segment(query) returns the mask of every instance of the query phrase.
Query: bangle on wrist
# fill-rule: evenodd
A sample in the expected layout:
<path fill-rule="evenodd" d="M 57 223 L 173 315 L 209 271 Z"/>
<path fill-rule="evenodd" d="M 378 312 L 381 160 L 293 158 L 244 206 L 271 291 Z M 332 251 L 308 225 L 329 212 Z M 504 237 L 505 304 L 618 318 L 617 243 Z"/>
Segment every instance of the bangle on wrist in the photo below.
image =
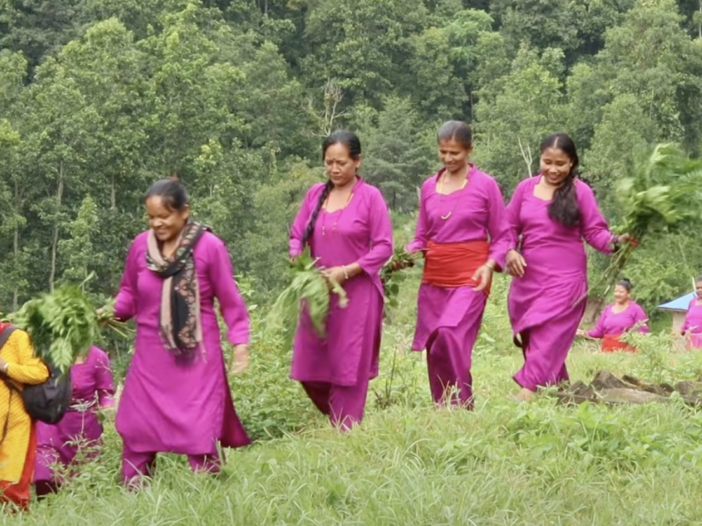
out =
<path fill-rule="evenodd" d="M 7 374 L 9 369 L 9 363 L 7 362 L 6 361 L 2 369 L 3 374 Z"/>

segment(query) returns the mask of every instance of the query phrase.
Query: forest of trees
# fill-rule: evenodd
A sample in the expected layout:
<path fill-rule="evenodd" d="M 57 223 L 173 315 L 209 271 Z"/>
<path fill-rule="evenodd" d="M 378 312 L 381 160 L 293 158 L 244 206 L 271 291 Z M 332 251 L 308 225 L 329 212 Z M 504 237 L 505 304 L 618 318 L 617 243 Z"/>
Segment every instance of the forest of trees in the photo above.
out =
<path fill-rule="evenodd" d="M 89 284 L 94 293 L 114 294 L 130 239 L 145 226 L 142 197 L 150 182 L 175 173 L 189 186 L 196 214 L 228 242 L 237 270 L 250 278 L 259 294 L 279 287 L 285 265 L 288 226 L 306 188 L 321 177 L 320 139 L 336 127 L 358 131 L 364 146 L 363 176 L 381 188 L 397 219 L 414 212 L 418 185 L 438 167 L 434 134 L 441 121 L 461 118 L 475 129 L 475 162 L 498 179 L 507 198 L 518 180 L 538 170 L 538 146 L 543 136 L 556 130 L 571 133 L 579 146 L 585 176 L 595 189 L 606 214 L 616 226 L 617 212 L 610 190 L 613 180 L 627 173 L 632 159 L 658 141 L 677 141 L 696 157 L 702 148 L 702 0 L 200 0 L 0 0 L 0 309 L 5 311 L 64 280 L 80 281 L 94 271 L 99 278 Z M 702 257 L 695 224 L 689 230 L 641 248 L 627 270 L 640 299 L 649 305 L 685 291 Z"/>

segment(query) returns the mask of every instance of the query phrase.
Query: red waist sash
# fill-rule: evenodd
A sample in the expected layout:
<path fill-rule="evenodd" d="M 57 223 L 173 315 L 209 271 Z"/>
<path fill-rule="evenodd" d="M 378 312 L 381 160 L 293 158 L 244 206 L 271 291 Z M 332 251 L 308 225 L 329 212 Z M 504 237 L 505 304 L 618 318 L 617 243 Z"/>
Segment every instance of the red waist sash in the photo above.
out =
<path fill-rule="evenodd" d="M 472 278 L 477 269 L 488 261 L 490 244 L 486 241 L 477 241 L 454 243 L 438 243 L 429 241 L 425 255 L 425 262 L 422 283 L 444 288 L 455 288 L 465 286 L 477 286 L 478 282 Z M 484 291 L 489 295 L 491 282 Z"/>

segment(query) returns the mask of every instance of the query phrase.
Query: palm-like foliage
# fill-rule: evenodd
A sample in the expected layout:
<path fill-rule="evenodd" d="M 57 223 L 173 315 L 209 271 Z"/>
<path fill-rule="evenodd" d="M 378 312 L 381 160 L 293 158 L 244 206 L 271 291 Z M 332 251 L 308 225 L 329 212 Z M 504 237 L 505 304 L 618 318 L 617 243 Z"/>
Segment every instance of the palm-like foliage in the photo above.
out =
<path fill-rule="evenodd" d="M 691 160 L 676 144 L 658 144 L 649 157 L 643 159 L 634 166 L 630 176 L 620 179 L 615 186 L 616 198 L 623 217 L 616 230 L 628 233 L 640 242 L 653 239 L 657 236 L 675 231 L 685 225 L 702 220 L 702 160 Z M 627 244 L 617 252 L 602 278 L 608 289 L 619 276 L 633 249 L 633 245 Z"/>

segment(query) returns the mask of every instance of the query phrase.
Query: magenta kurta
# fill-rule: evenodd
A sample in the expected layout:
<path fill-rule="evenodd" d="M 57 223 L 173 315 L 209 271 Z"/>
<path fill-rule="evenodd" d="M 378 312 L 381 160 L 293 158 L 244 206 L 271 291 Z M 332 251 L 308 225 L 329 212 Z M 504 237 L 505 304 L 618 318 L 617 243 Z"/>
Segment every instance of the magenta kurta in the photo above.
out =
<path fill-rule="evenodd" d="M 428 350 L 428 364 L 430 381 L 434 402 L 440 402 L 447 388 L 457 387 L 459 398 L 452 402 L 471 403 L 471 354 L 480 326 L 487 298 L 485 291 L 476 292 L 472 286 L 446 288 L 424 283 L 419 288 L 417 324 L 412 349 L 416 351 Z M 504 264 L 504 259 L 510 241 L 508 224 L 506 220 L 504 201 L 498 185 L 492 177 L 472 166 L 467 175 L 468 183 L 464 188 L 447 195 L 437 194 L 436 187 L 438 178 L 442 171 L 426 180 L 421 191 L 419 214 L 414 240 L 406 246 L 408 252 L 425 251 L 430 240 L 437 243 L 461 243 L 475 241 L 490 241 L 489 258 L 495 260 L 499 270 Z M 450 212 L 450 217 L 442 220 Z"/>
<path fill-rule="evenodd" d="M 112 406 L 115 389 L 108 356 L 102 349 L 92 346 L 83 363 L 74 365 L 70 369 L 72 388 L 72 396 L 71 407 L 58 424 L 52 425 L 37 421 L 37 453 L 34 481 L 55 482 L 53 467 L 56 463 L 66 466 L 72 463 L 79 450 L 88 456 L 92 455 L 102 434 L 103 430 L 96 413 L 100 409 Z"/>
<path fill-rule="evenodd" d="M 630 300 L 627 307 L 623 312 L 616 313 L 613 311 L 614 303 L 607 306 L 602 313 L 596 326 L 587 332 L 588 336 L 600 339 L 606 336 L 620 336 L 634 327 L 638 324 L 642 324 L 638 327 L 638 332 L 643 333 L 648 333 L 649 329 L 646 323 L 648 317 L 640 305 Z"/>
<path fill-rule="evenodd" d="M 508 207 L 508 215 L 512 231 L 512 246 L 516 247 L 521 235 L 521 252 L 527 264 L 524 277 L 512 279 L 508 300 L 508 310 L 514 334 L 520 336 L 526 363 L 514 378 L 519 385 L 535 392 L 537 387 L 555 384 L 569 380 L 565 363 L 568 352 L 573 342 L 584 311 L 587 288 L 587 259 L 583 239 L 594 248 L 609 255 L 617 238 L 609 230 L 590 187 L 580 180 L 575 180 L 577 201 L 580 211 L 580 225 L 572 227 L 565 226 L 551 219 L 548 214 L 549 201 L 534 196 L 535 187 L 540 180 L 540 175 L 522 181 L 517 187 Z"/>
<path fill-rule="evenodd" d="M 681 328 L 681 332 L 688 332 L 688 343 L 690 348 L 702 348 L 702 304 L 698 304 L 698 298 L 694 298 L 690 303 L 686 314 L 684 322 Z"/>
<path fill-rule="evenodd" d="M 236 414 L 227 381 L 219 329 L 214 304 L 217 298 L 222 316 L 228 328 L 228 339 L 233 345 L 249 343 L 249 320 L 246 307 L 235 283 L 230 257 L 225 244 L 212 233 L 206 231 L 192 251 L 199 287 L 203 342 L 191 359 L 178 358 L 166 349 L 159 334 L 159 317 L 163 279 L 146 268 L 147 231 L 136 237 L 130 249 L 115 309 L 118 319 L 136 318 L 136 333 L 135 352 L 128 370 L 116 417 L 116 427 L 124 442 L 125 452 L 151 454 L 158 452 L 169 452 L 192 455 L 217 455 L 217 442 L 226 447 L 246 446 L 250 441 Z"/>
<path fill-rule="evenodd" d="M 330 213 L 321 209 L 310 242 L 312 256 L 318 258 L 318 265 L 327 268 L 358 263 L 363 272 L 344 283 L 349 303 L 344 309 L 339 307 L 334 295 L 326 325 L 326 339 L 319 338 L 307 315 L 302 315 L 295 338 L 292 362 L 291 377 L 304 383 L 325 384 L 341 387 L 358 387 L 353 396 L 363 398 L 353 403 L 361 406 L 360 415 L 348 415 L 354 420 L 360 420 L 369 380 L 377 376 L 383 312 L 383 290 L 379 275 L 380 269 L 393 256 L 392 227 L 387 207 L 379 190 L 358 178 L 353 191 L 354 195 L 346 208 Z M 323 189 L 324 184 L 317 184 L 309 190 L 292 227 L 290 241 L 290 256 L 295 257 L 303 251 L 302 237 Z"/>

